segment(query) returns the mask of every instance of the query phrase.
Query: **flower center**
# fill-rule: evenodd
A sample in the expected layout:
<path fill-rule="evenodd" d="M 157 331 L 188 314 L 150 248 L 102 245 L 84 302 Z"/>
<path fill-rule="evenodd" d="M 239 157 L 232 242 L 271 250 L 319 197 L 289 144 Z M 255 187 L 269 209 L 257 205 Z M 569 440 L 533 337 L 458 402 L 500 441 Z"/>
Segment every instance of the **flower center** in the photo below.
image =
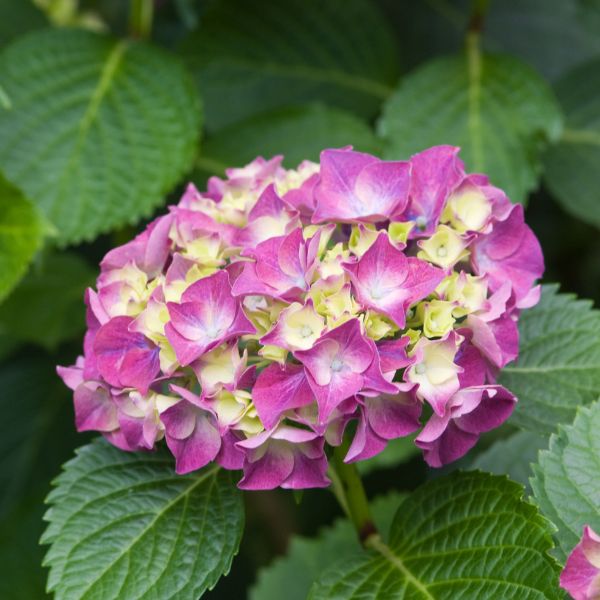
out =
<path fill-rule="evenodd" d="M 306 338 L 310 337 L 313 333 L 313 330 L 307 325 L 303 325 L 300 330 L 300 335 L 302 338 Z"/>
<path fill-rule="evenodd" d="M 447 256 L 448 252 L 446 246 L 442 245 L 437 248 L 437 256 L 442 258 Z"/>
<path fill-rule="evenodd" d="M 336 358 L 332 361 L 331 366 L 331 370 L 334 372 L 339 372 L 342 370 L 343 366 L 343 361 L 338 358 Z"/>
<path fill-rule="evenodd" d="M 416 365 L 415 369 L 415 373 L 418 375 L 423 375 L 426 371 L 426 366 L 424 363 L 420 363 Z"/>

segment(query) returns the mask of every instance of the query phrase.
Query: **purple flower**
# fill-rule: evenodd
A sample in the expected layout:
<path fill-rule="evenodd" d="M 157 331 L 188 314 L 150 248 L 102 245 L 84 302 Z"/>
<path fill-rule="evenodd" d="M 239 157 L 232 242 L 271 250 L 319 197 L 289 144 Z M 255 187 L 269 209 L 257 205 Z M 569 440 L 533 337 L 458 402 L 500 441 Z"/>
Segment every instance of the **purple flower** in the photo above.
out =
<path fill-rule="evenodd" d="M 95 337 L 93 346 L 97 367 L 101 375 L 109 384 L 118 388 L 131 387 L 138 389 L 142 394 L 146 393 L 160 371 L 159 356 L 159 348 L 143 335 L 129 330 L 129 326 L 134 320 L 129 317 L 115 317 L 100 327 Z"/>
<path fill-rule="evenodd" d="M 315 189 L 316 207 L 312 221 L 318 223 L 329 221 L 347 222 L 364 221 L 374 222 L 387 220 L 395 212 L 401 212 L 406 204 L 409 181 L 409 162 L 387 162 L 370 155 L 346 149 L 340 150 L 326 150 L 321 153 L 320 181 Z"/>
<path fill-rule="evenodd" d="M 286 236 L 273 237 L 257 245 L 255 249 L 248 251 L 248 255 L 255 259 L 255 262 L 246 262 L 242 272 L 233 284 L 233 292 L 234 296 L 245 295 L 265 295 L 271 297 L 292 300 L 298 298 L 301 293 L 308 290 L 315 270 L 320 238 L 320 233 L 316 234 L 308 240 L 304 241 L 302 229 L 298 228 Z"/>
<path fill-rule="evenodd" d="M 373 360 L 373 349 L 363 334 L 358 319 L 352 319 L 322 336 L 310 350 L 294 352 L 294 355 L 305 367 L 310 385 L 316 397 L 319 408 L 319 418 L 323 423 L 335 408 L 344 400 L 361 391 L 365 383 L 365 374 Z"/>
<path fill-rule="evenodd" d="M 267 429 L 274 427 L 279 421 L 283 413 L 288 410 L 305 406 L 313 402 L 315 398 L 303 367 L 299 365 L 287 364 L 283 366 L 273 363 L 267 367 L 260 373 L 252 390 L 252 398 L 260 419 Z"/>
<path fill-rule="evenodd" d="M 425 426 L 415 440 L 416 445 L 423 449 L 426 462 L 433 467 L 440 467 L 456 460 L 464 455 L 476 444 L 480 434 L 500 426 L 511 414 L 517 399 L 503 387 L 495 385 L 464 388 L 457 391 L 448 402 L 444 414 L 440 415 L 434 412 Z"/>
<path fill-rule="evenodd" d="M 444 205 L 451 193 L 455 189 L 465 176 L 463 163 L 458 157 L 459 148 L 450 146 L 434 146 L 411 157 L 410 162 L 411 173 L 410 177 L 409 200 L 404 211 L 397 210 L 393 220 L 398 221 L 414 221 L 416 226 L 412 231 L 412 235 L 421 237 L 431 235 L 435 230 L 439 221 Z"/>
<path fill-rule="evenodd" d="M 351 462 L 367 459 L 381 452 L 386 446 L 389 440 L 409 435 L 419 429 L 422 405 L 413 393 L 414 385 L 409 383 L 402 383 L 397 394 L 382 394 L 370 397 L 362 396 L 360 400 L 362 404 L 356 433 L 344 461 Z"/>
<path fill-rule="evenodd" d="M 560 577 L 560 586 L 568 592 L 574 600 L 598 600 L 600 596 L 600 538 L 589 525 L 585 525 L 582 537 L 569 556 Z"/>
<path fill-rule="evenodd" d="M 330 482 L 326 476 L 327 462 L 323 449 L 324 440 L 312 432 L 288 426 L 280 426 L 270 431 L 269 430 L 243 441 L 238 442 L 237 446 L 245 451 L 245 458 L 243 467 L 244 476 L 238 485 L 241 489 L 254 490 L 272 489 L 278 487 L 296 489 L 327 487 Z"/>
<path fill-rule="evenodd" d="M 186 289 L 181 298 L 181 303 L 167 302 L 170 320 L 165 327 L 166 335 L 174 350 L 180 365 L 186 366 L 220 344 L 234 337 L 255 332 L 255 328 L 243 312 L 240 301 L 232 296 L 228 275 L 226 271 L 219 271 L 214 274 L 199 280 Z"/>
<path fill-rule="evenodd" d="M 505 219 L 495 222 L 491 233 L 479 236 L 472 245 L 472 260 L 475 271 L 479 274 L 487 274 L 492 291 L 499 289 L 506 281 L 510 281 L 515 297 L 517 307 L 524 307 L 533 305 L 529 294 L 539 294 L 533 287 L 536 280 L 540 278 L 544 271 L 544 263 L 540 244 L 530 228 L 525 224 L 522 205 L 515 205 Z"/>
<path fill-rule="evenodd" d="M 194 404 L 185 399 L 181 399 L 178 403 L 165 410 L 160 417 L 164 426 L 167 445 L 175 457 L 177 474 L 184 474 L 201 468 L 216 458 L 221 448 L 221 438 L 215 418 L 209 411 Z"/>
<path fill-rule="evenodd" d="M 404 327 L 408 307 L 415 302 L 424 298 L 433 291 L 445 277 L 445 272 L 417 258 L 409 257 L 392 245 L 386 233 L 381 232 L 376 240 L 357 262 L 346 262 L 343 267 L 349 274 L 358 299 L 364 307 L 373 309 L 386 315 L 394 321 L 398 327 Z"/>

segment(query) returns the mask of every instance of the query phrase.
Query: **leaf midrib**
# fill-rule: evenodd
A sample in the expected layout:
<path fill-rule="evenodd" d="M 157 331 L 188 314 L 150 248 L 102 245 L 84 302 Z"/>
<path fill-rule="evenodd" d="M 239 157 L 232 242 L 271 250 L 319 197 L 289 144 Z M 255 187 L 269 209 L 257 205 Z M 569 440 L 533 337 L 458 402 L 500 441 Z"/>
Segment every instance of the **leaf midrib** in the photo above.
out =
<path fill-rule="evenodd" d="M 402 573 L 406 579 L 407 583 L 411 584 L 417 590 L 428 600 L 435 600 L 435 597 L 430 594 L 427 588 L 406 566 L 400 557 L 396 555 L 388 545 L 384 543 L 381 537 L 377 533 L 366 540 L 365 545 L 378 553 L 394 567 Z"/>

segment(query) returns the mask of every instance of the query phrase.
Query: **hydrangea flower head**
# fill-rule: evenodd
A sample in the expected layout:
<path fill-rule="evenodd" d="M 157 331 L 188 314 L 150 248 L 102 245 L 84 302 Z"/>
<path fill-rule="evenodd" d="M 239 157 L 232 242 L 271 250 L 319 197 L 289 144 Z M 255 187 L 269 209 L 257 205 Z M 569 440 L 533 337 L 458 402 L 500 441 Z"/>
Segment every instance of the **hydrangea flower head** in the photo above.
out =
<path fill-rule="evenodd" d="M 95 289 L 86 291 L 87 325 L 83 354 L 72 367 L 58 367 L 58 372 L 74 393 L 76 425 L 79 431 L 97 430 L 117 447 L 128 451 L 151 450 L 164 442 L 175 457 L 177 473 L 188 473 L 215 461 L 225 469 L 243 469 L 240 487 L 247 489 L 327 487 L 328 448 L 349 439 L 346 462 L 365 460 L 382 451 L 390 440 L 418 432 L 415 442 L 430 465 L 437 468 L 466 454 L 482 433 L 500 425 L 512 412 L 517 398 L 494 381 L 498 370 L 518 356 L 518 313 L 538 300 L 543 261 L 539 243 L 523 219 L 523 211 L 482 175 L 466 174 L 457 148 L 439 145 L 403 161 L 390 162 L 347 148 L 322 151 L 320 163 L 304 162 L 296 169 L 283 169 L 281 157 L 258 158 L 243 168 L 229 169 L 225 178 L 211 177 L 204 193 L 190 185 L 177 205 L 130 242 L 106 254 Z"/>

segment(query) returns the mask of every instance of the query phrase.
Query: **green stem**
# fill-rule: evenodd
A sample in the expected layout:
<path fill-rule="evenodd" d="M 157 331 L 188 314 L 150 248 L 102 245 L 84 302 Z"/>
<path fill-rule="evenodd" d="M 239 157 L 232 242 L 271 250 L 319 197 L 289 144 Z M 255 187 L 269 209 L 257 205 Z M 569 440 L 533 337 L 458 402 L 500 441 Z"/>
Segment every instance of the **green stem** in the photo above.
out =
<path fill-rule="evenodd" d="M 150 35 L 152 29 L 154 6 L 154 0 L 130 0 L 130 18 L 129 27 L 131 36 L 140 39 L 147 39 Z"/>
<path fill-rule="evenodd" d="M 329 473 L 332 480 L 332 490 L 346 514 L 353 523 L 360 541 L 364 545 L 367 539 L 377 532 L 371 516 L 367 497 L 359 474 L 355 464 L 345 464 L 343 459 L 348 447 L 344 444 L 334 449 Z"/>

